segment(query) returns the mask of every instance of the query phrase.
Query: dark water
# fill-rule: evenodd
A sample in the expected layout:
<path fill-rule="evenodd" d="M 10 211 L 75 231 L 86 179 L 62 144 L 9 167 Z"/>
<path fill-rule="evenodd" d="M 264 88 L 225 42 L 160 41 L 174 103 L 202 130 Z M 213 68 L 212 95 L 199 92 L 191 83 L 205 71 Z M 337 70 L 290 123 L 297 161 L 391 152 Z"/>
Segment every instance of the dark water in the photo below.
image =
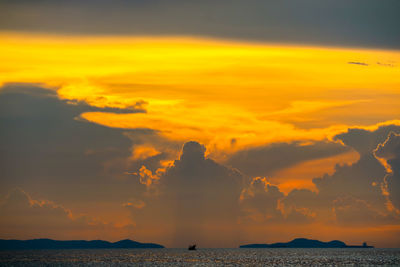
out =
<path fill-rule="evenodd" d="M 148 266 L 152 265 L 157 266 L 267 266 L 400 266 L 400 249 L 280 249 L 200 249 L 196 251 L 189 251 L 185 249 L 117 249 L 75 250 L 40 250 L 0 251 L 0 266 L 132 266 Z"/>

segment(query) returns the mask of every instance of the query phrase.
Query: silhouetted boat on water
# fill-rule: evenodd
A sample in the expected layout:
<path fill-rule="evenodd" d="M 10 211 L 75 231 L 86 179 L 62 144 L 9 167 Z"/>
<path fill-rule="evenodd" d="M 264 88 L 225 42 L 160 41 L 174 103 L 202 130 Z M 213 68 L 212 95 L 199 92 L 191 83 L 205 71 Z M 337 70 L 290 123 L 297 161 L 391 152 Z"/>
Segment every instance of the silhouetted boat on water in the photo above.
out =
<path fill-rule="evenodd" d="M 189 245 L 188 250 L 196 250 L 196 244 L 192 244 L 194 245 Z"/>

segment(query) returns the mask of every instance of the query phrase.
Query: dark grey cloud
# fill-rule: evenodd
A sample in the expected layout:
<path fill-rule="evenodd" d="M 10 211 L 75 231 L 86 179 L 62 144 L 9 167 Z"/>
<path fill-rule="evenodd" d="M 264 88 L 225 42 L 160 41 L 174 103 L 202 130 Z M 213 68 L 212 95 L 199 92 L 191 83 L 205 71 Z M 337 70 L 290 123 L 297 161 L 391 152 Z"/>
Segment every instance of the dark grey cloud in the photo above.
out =
<path fill-rule="evenodd" d="M 314 211 L 320 207 L 320 203 L 318 201 L 318 193 L 311 191 L 307 189 L 295 189 L 290 192 L 289 193 L 282 202 L 286 211 L 287 212 L 292 210 L 292 209 L 296 210 L 297 209 L 308 209 Z"/>
<path fill-rule="evenodd" d="M 239 151 L 230 157 L 226 163 L 231 166 L 238 169 L 248 175 L 253 177 L 258 176 L 270 176 L 277 171 L 305 161 L 333 156 L 350 150 L 346 147 L 338 143 L 321 141 L 308 144 L 304 144 L 300 142 L 284 143 L 274 143 L 269 145 L 247 149 Z"/>
<path fill-rule="evenodd" d="M 45 237 L 63 239 L 80 239 L 84 238 L 89 239 L 104 239 L 115 238 L 112 233 L 117 233 L 121 237 L 132 232 L 133 225 L 127 225 L 122 228 L 115 227 L 113 224 L 107 224 L 84 215 L 71 214 L 73 213 L 64 207 L 48 200 L 42 200 L 32 199 L 30 195 L 21 189 L 18 188 L 11 191 L 0 204 L 0 237 L 14 239 L 44 238 Z"/>
<path fill-rule="evenodd" d="M 4 109 L 5 111 L 4 116 L 8 116 L 7 109 L 10 109 L 12 106 L 17 109 L 13 102 L 15 100 L 20 101 L 21 95 L 26 96 L 27 102 L 29 98 L 41 98 L 45 101 L 49 101 L 52 99 L 64 105 L 64 110 L 65 110 L 69 110 L 71 114 L 77 116 L 85 112 L 99 112 L 122 113 L 145 113 L 146 111 L 144 107 L 147 103 L 142 100 L 134 103 L 125 109 L 107 107 L 101 108 L 90 105 L 83 101 L 72 100 L 68 99 L 62 100 L 58 99 L 56 89 L 52 89 L 43 87 L 39 84 L 13 83 L 8 83 L 0 88 L 0 94 L 2 94 L 5 99 L 2 104 L 5 105 Z M 37 105 L 30 113 L 36 110 L 41 113 L 42 116 L 47 114 L 42 110 L 40 105 Z M 17 103 L 21 105 L 25 103 Z M 46 109 L 46 106 L 42 107 Z"/>
<path fill-rule="evenodd" d="M 400 223 L 400 218 L 388 203 L 388 199 L 397 207 L 400 194 L 398 172 L 393 171 L 389 172 L 382 163 L 381 159 L 387 160 L 389 166 L 398 166 L 399 136 L 400 126 L 392 125 L 387 125 L 371 131 L 357 128 L 350 129 L 346 132 L 338 135 L 335 138 L 341 141 L 347 146 L 357 151 L 360 155 L 360 159 L 352 164 L 336 165 L 334 174 L 326 174 L 321 177 L 312 179 L 318 190 L 316 193 L 307 189 L 294 189 L 285 197 L 281 200 L 282 208 L 286 214 L 295 211 L 311 215 L 314 219 L 344 226 L 359 226 L 359 227 L 396 224 Z"/>
<path fill-rule="evenodd" d="M 382 193 L 380 185 L 385 175 L 385 169 L 375 157 L 372 155 L 363 156 L 355 163 L 351 165 L 336 166 L 335 171 L 331 176 L 327 174 L 319 178 L 315 178 L 313 181 L 318 188 L 321 199 L 326 203 L 330 203 L 339 197 L 352 196 L 358 199 L 367 200 L 373 205 L 378 208 L 384 208 L 385 199 Z"/>
<path fill-rule="evenodd" d="M 212 160 L 204 157 L 205 147 L 197 142 L 187 142 L 183 147 L 180 159 L 175 161 L 173 166 L 167 170 L 165 174 L 161 176 L 158 184 L 156 185 L 159 189 L 159 195 L 155 200 L 160 204 L 152 204 L 157 205 L 162 204 L 162 209 L 168 210 L 170 222 L 173 227 L 173 238 L 175 242 L 184 246 L 193 241 L 211 244 L 213 243 L 226 242 L 224 246 L 233 241 L 238 237 L 234 234 L 237 229 L 237 221 L 239 214 L 239 198 L 246 179 L 236 171 L 219 164 Z"/>
<path fill-rule="evenodd" d="M 228 246 L 241 238 L 242 228 L 254 224 L 263 225 L 289 223 L 305 223 L 310 222 L 312 218 L 298 209 L 293 209 L 284 214 L 278 203 L 286 197 L 276 185 L 269 184 L 265 178 L 256 178 L 252 179 L 231 168 L 225 166 L 205 157 L 206 147 L 196 142 L 191 141 L 184 144 L 180 158 L 160 176 L 154 178 L 154 173 L 147 174 L 152 181 L 150 193 L 144 196 L 145 208 L 139 210 L 133 206 L 129 207 L 137 224 L 138 231 L 150 225 L 158 230 L 161 226 L 165 233 L 170 232 L 169 240 L 179 246 L 184 246 L 194 241 L 202 244 L 216 246 Z M 162 226 L 156 223 L 162 221 Z"/>
<path fill-rule="evenodd" d="M 129 177 L 123 173 L 131 169 L 134 162 L 128 161 L 133 143 L 132 138 L 128 138 L 125 133 L 138 136 L 153 134 L 146 131 L 136 130 L 131 131 L 109 128 L 77 119 L 81 113 L 89 111 L 124 112 L 143 112 L 143 110 L 137 110 L 101 109 L 90 106 L 83 102 L 71 103 L 57 98 L 55 91 L 44 88 L 38 85 L 20 84 L 10 84 L 0 88 L 0 158 L 1 194 L 5 194 L 15 187 L 22 187 L 29 192 L 39 193 L 42 197 L 58 202 L 79 205 L 80 201 L 88 201 L 93 203 L 103 198 L 114 200 L 127 198 L 133 191 L 126 189 L 126 183 L 133 184 L 123 180 Z M 110 188 L 118 188 L 120 194 L 110 194 Z M 145 189 L 135 188 L 140 191 Z M 70 197 L 73 192 L 74 198 Z"/>
<path fill-rule="evenodd" d="M 370 131 L 361 129 L 350 129 L 346 132 L 335 137 L 348 146 L 354 149 L 360 154 L 360 158 L 356 163 L 349 165 L 336 166 L 335 171 L 332 175 L 325 175 L 321 178 L 317 178 L 313 180 L 317 187 L 320 195 L 324 197 L 326 201 L 332 201 L 339 197 L 351 196 L 358 199 L 368 201 L 368 203 L 378 209 L 380 209 L 385 206 L 385 200 L 381 188 L 386 171 L 384 167 L 374 155 L 374 151 L 379 144 L 384 142 L 391 131 L 400 131 L 400 126 L 390 125 L 388 126 L 383 126 L 374 131 Z"/>
<path fill-rule="evenodd" d="M 386 140 L 391 132 L 400 132 L 400 126 L 392 125 L 382 126 L 375 130 L 370 131 L 356 128 L 350 129 L 346 132 L 338 135 L 335 138 L 342 141 L 346 145 L 356 150 L 360 155 L 360 159 L 356 162 L 352 164 L 337 165 L 333 174 L 327 174 L 313 180 L 318 190 L 317 194 L 307 190 L 297 191 L 292 191 L 285 200 L 285 208 L 294 207 L 305 207 L 310 209 L 320 215 L 331 209 L 335 210 L 335 217 L 338 222 L 345 224 L 358 224 L 363 225 L 367 224 L 392 223 L 398 222 L 399 218 L 388 208 L 386 198 L 382 188 L 385 184 L 387 171 L 380 161 L 375 155 L 376 148 Z M 396 192 L 392 192 L 392 197 L 397 197 L 398 193 L 395 189 Z M 364 220 L 369 217 L 369 221 Z"/>
<path fill-rule="evenodd" d="M 339 140 L 345 144 L 345 145 L 350 147 L 354 149 L 362 156 L 366 156 L 371 155 L 378 145 L 383 143 L 387 138 L 390 132 L 394 132 L 396 133 L 400 132 L 400 126 L 396 125 L 388 125 L 386 126 L 382 126 L 375 130 L 369 131 L 364 129 L 356 128 L 351 128 L 346 132 L 337 135 L 333 139 Z"/>
<path fill-rule="evenodd" d="M 295 189 L 286 196 L 281 192 L 278 186 L 270 184 L 266 178 L 256 177 L 243 190 L 241 196 L 241 222 L 248 224 L 258 224 L 262 225 L 277 224 L 295 224 L 297 225 L 309 223 L 313 221 L 315 217 L 311 209 L 316 198 L 315 193 L 308 190 L 300 189 L 301 190 Z M 304 190 L 305 198 L 301 195 Z"/>
<path fill-rule="evenodd" d="M 145 1 L 107 1 L 103 0 L 75 1 L 60 0 L 48 1 L 2 0 L 0 4 L 0 30 L 15 30 L 66 33 L 170 35 L 196 35 L 259 41 L 292 42 L 347 46 L 379 47 L 400 48 L 400 30 L 398 26 L 398 14 L 400 10 L 400 3 L 396 0 L 334 0 L 322 1 L 316 0 L 294 1 L 287 0 L 281 1 L 250 0 L 246 1 L 235 0 L 211 1 L 178 0 L 164 1 L 155 0 Z"/>
<path fill-rule="evenodd" d="M 259 178 L 254 178 L 248 186 L 248 187 L 243 190 L 241 196 L 241 202 L 243 214 L 245 218 L 247 217 L 254 218 L 254 216 L 259 217 L 255 220 L 264 223 L 272 221 L 276 221 L 277 218 L 281 218 L 281 211 L 278 210 L 278 201 L 284 197 L 283 193 L 281 193 L 278 187 L 270 184 L 265 179 Z"/>
<path fill-rule="evenodd" d="M 361 227 L 366 226 L 366 227 L 382 225 L 389 225 L 394 223 L 399 222 L 399 218 L 394 214 L 381 209 L 377 209 L 367 201 L 349 196 L 344 197 L 340 197 L 333 201 L 333 211 L 334 211 L 337 223 L 343 226 L 357 226 Z"/>
<path fill-rule="evenodd" d="M 365 66 L 369 66 L 369 64 L 362 62 L 348 62 L 348 64 L 356 65 Z"/>

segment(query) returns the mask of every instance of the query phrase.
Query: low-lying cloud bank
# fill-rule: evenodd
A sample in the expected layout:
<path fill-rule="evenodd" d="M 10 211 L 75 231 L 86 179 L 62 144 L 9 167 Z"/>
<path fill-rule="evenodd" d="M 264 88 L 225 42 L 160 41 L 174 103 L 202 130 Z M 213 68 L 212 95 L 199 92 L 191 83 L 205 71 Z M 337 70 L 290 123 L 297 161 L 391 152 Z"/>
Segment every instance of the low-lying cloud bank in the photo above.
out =
<path fill-rule="evenodd" d="M 73 239 L 98 239 L 103 238 L 112 240 L 117 236 L 124 238 L 132 233 L 134 226 L 133 224 L 119 226 L 105 222 L 89 216 L 74 214 L 68 209 L 51 201 L 34 199 L 27 193 L 17 187 L 5 197 L 0 204 L 0 212 L 1 218 L 0 223 L 1 237 L 11 239 L 50 238 L 55 236 L 60 239 L 70 240 Z"/>

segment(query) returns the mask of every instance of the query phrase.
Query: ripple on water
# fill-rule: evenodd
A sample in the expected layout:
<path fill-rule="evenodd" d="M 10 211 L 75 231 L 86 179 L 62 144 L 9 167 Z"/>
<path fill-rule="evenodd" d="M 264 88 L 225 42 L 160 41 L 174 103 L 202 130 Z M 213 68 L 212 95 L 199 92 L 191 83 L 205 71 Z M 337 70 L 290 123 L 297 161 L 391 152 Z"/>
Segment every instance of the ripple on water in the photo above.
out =
<path fill-rule="evenodd" d="M 400 266 L 400 249 L 285 249 L 201 249 L 194 251 L 189 251 L 186 249 L 122 249 L 70 250 L 30 250 L 8 251 L 0 251 L 0 266 L 7 266 L 125 266 L 132 265 L 149 266 L 153 265 L 162 266 L 174 266 L 178 265 L 197 266 L 235 266 L 239 265 L 250 266 L 254 265 L 283 266 L 393 266 Z"/>

